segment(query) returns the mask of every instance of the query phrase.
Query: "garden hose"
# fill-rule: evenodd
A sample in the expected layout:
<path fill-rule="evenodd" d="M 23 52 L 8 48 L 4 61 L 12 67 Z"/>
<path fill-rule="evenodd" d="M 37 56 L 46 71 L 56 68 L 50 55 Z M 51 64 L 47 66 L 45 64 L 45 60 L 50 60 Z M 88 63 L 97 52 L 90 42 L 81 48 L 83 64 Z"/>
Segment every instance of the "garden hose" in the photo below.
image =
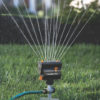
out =
<path fill-rule="evenodd" d="M 15 96 L 10 99 L 13 100 L 14 100 L 19 98 L 25 95 L 34 94 L 47 94 L 52 95 L 50 94 L 55 92 L 55 88 L 51 87 L 53 86 L 48 85 L 48 87 L 42 90 L 38 91 L 26 91 Z"/>
<path fill-rule="evenodd" d="M 11 98 L 11 100 L 14 100 L 19 98 L 25 95 L 34 94 L 41 94 L 45 92 L 42 90 L 39 91 L 27 91 L 19 94 Z"/>

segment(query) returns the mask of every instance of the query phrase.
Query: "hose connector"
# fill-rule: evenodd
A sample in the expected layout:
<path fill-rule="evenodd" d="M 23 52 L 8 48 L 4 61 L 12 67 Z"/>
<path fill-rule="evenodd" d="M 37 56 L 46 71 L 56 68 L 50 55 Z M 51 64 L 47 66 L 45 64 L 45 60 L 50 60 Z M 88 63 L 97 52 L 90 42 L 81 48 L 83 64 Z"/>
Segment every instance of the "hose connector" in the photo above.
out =
<path fill-rule="evenodd" d="M 45 94 L 54 93 L 55 92 L 55 88 L 54 88 L 50 85 L 48 85 L 47 88 L 44 89 L 43 93 Z"/>

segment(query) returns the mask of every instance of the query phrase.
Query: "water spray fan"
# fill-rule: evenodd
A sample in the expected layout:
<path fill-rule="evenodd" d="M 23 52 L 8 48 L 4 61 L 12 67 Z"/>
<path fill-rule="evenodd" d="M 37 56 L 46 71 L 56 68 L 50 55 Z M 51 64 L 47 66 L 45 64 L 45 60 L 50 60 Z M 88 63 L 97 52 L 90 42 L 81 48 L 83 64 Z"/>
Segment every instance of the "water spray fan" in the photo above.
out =
<path fill-rule="evenodd" d="M 47 98 L 45 97 L 40 98 L 40 100 L 59 100 L 55 98 L 52 98 L 52 93 L 56 92 L 55 91 L 55 88 L 52 86 L 55 80 L 57 80 L 61 78 L 61 73 L 62 63 L 61 62 L 57 60 L 58 61 L 45 61 L 41 60 L 38 64 L 39 72 L 40 75 L 39 80 L 43 80 L 46 81 L 47 86 L 48 87 L 44 89 L 39 91 L 27 91 L 19 94 L 11 98 L 11 100 L 14 100 L 19 98 L 25 95 L 34 94 L 48 94 L 48 97 Z"/>

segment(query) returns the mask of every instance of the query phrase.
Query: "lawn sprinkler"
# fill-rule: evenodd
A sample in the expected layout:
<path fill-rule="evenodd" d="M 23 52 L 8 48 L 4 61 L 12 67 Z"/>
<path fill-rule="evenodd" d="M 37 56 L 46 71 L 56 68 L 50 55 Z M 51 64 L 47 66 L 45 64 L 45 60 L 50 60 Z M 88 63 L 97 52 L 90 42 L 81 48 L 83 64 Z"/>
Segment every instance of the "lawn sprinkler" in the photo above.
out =
<path fill-rule="evenodd" d="M 42 61 L 38 63 L 39 73 L 40 75 L 39 80 L 43 80 L 46 81 L 47 86 L 48 87 L 44 89 L 39 91 L 27 91 L 19 94 L 11 98 L 11 100 L 14 100 L 21 97 L 25 95 L 32 94 L 48 94 L 48 95 L 47 99 L 46 97 L 41 97 L 40 100 L 59 100 L 55 98 L 52 98 L 52 93 L 56 92 L 55 91 L 55 88 L 53 87 L 52 86 L 55 80 L 57 80 L 61 78 L 61 71 L 62 63 L 59 61 L 43 61 L 42 59 Z"/>

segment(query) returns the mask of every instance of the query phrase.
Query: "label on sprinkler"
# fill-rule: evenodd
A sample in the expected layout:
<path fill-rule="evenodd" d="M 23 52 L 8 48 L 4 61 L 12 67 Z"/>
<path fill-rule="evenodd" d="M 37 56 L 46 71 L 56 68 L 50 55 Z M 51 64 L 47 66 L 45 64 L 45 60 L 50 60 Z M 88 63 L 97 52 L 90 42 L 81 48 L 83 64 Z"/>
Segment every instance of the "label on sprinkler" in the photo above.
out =
<path fill-rule="evenodd" d="M 50 99 L 45 97 L 41 97 L 43 98 L 40 98 L 40 100 L 60 100 L 56 98 L 52 98 Z"/>

